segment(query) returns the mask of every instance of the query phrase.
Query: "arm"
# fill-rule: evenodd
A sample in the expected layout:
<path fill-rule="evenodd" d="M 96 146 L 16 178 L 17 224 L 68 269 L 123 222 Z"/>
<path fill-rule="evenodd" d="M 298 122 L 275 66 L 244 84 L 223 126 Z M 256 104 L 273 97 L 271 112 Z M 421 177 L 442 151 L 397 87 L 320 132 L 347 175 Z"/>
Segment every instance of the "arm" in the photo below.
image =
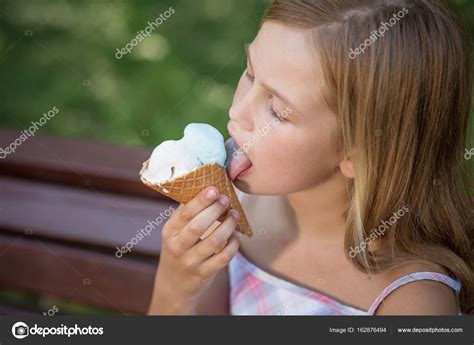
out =
<path fill-rule="evenodd" d="M 155 277 L 155 282 L 148 314 L 157 315 L 196 315 L 199 301 L 213 283 L 218 273 L 225 269 L 238 250 L 239 246 L 238 238 L 234 235 L 239 216 L 238 212 L 232 209 L 227 212 L 226 207 L 229 201 L 227 197 L 220 197 L 215 187 L 208 187 L 185 205 L 180 205 L 163 227 L 160 260 Z M 223 213 L 227 213 L 220 225 L 206 237 L 201 239 L 206 232 Z"/>
<path fill-rule="evenodd" d="M 229 279 L 227 267 L 218 272 L 214 280 L 210 286 L 203 294 L 200 298 L 198 302 L 197 313 L 199 315 L 229 315 L 230 312 L 229 307 L 229 296 L 230 294 Z"/>

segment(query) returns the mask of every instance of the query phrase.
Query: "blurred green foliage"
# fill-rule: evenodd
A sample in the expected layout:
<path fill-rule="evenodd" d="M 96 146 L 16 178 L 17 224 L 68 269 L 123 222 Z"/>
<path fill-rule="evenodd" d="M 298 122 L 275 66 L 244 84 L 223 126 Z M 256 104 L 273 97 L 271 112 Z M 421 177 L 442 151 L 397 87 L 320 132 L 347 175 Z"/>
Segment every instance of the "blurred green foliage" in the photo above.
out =
<path fill-rule="evenodd" d="M 0 127 L 26 128 L 54 106 L 60 109 L 59 114 L 40 129 L 42 133 L 71 137 L 87 138 L 123 144 L 154 146 L 163 140 L 180 137 L 186 124 L 190 122 L 209 122 L 225 133 L 229 108 L 237 82 L 245 64 L 244 44 L 251 41 L 257 32 L 261 17 L 271 0 L 67 0 L 1 0 L 0 8 Z M 117 48 L 122 48 L 152 21 L 171 7 L 176 12 L 120 60 L 115 57 Z M 474 0 L 448 0 L 456 6 L 467 22 L 474 38 Z"/>
<path fill-rule="evenodd" d="M 244 44 L 251 41 L 257 32 L 261 16 L 271 0 L 139 0 L 135 1 L 113 0 L 1 0 L 0 5 L 0 127 L 26 128 L 54 106 L 61 110 L 54 120 L 41 128 L 41 132 L 62 136 L 88 138 L 122 144 L 154 146 L 165 139 L 180 137 L 186 124 L 190 122 L 209 122 L 224 132 L 235 87 L 245 64 Z M 174 7 L 175 13 L 120 60 L 115 57 L 116 49 L 122 47 L 169 7 Z M 474 37 L 474 0 L 451 0 L 465 17 Z"/>
<path fill-rule="evenodd" d="M 96 315 L 113 314 L 114 312 L 110 310 L 72 302 L 50 296 L 41 296 L 33 295 L 17 290 L 2 288 L 0 288 L 0 303 L 11 307 L 29 310 L 32 314 L 37 313 L 37 315 L 45 315 L 42 313 L 51 314 L 53 311 L 55 315 L 77 315 L 81 314 L 88 315 Z"/>

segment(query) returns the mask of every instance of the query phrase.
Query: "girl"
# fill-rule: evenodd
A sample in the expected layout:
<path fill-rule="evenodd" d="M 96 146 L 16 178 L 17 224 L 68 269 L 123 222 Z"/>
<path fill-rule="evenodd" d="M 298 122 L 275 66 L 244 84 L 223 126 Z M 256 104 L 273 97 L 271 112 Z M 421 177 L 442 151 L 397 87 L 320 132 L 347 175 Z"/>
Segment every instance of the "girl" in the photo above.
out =
<path fill-rule="evenodd" d="M 216 222 L 224 212 L 228 200 L 211 187 L 177 210 L 164 227 L 162 250 L 149 312 L 153 314 L 281 314 L 318 315 L 449 314 L 472 313 L 474 288 L 473 269 L 473 199 L 463 159 L 470 107 L 471 91 L 469 42 L 457 16 L 447 6 L 432 0 L 276 0 L 270 8 L 254 41 L 247 46 L 247 68 L 240 79 L 229 114 L 228 132 L 239 147 L 236 167 L 229 172 L 240 192 L 243 207 L 256 234 L 249 239 L 234 232 L 238 212 L 231 210 L 220 225 Z M 212 226 L 216 230 L 203 240 L 198 240 Z"/>

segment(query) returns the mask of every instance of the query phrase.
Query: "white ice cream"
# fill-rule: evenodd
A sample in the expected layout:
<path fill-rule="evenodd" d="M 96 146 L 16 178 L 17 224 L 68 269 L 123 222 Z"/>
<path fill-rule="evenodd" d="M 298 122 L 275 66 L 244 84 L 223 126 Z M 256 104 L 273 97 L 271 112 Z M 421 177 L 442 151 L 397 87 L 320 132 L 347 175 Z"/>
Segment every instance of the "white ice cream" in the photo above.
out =
<path fill-rule="evenodd" d="M 165 141 L 155 148 L 149 160 L 148 167 L 143 173 L 143 177 L 150 182 L 157 184 L 161 184 L 172 179 L 186 174 L 205 164 L 211 163 L 215 163 L 224 167 L 227 155 L 224 144 L 224 139 L 221 133 L 213 127 L 207 124 L 192 123 L 187 126 L 184 131 L 184 137 L 180 140 L 171 140 Z"/>

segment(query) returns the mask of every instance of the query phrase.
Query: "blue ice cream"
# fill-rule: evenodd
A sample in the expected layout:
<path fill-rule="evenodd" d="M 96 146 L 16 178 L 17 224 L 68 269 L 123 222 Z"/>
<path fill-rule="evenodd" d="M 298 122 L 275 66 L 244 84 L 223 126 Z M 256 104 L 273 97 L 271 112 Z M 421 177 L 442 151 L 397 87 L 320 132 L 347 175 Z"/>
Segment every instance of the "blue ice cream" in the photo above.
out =
<path fill-rule="evenodd" d="M 184 143 L 189 151 L 203 164 L 210 164 L 215 163 L 223 167 L 225 167 L 226 158 L 227 156 L 224 143 L 224 138 L 218 130 L 210 125 L 202 123 L 192 123 L 187 125 L 184 131 L 184 138 L 183 136 Z"/>
<path fill-rule="evenodd" d="M 149 160 L 147 168 L 143 171 L 143 176 L 147 181 L 159 184 L 184 175 L 192 171 L 205 164 L 217 164 L 225 168 L 226 159 L 227 155 L 222 134 L 216 129 L 210 125 L 201 123 L 192 123 L 185 128 L 183 138 L 179 140 L 171 140 L 165 141 L 155 148 Z"/>

